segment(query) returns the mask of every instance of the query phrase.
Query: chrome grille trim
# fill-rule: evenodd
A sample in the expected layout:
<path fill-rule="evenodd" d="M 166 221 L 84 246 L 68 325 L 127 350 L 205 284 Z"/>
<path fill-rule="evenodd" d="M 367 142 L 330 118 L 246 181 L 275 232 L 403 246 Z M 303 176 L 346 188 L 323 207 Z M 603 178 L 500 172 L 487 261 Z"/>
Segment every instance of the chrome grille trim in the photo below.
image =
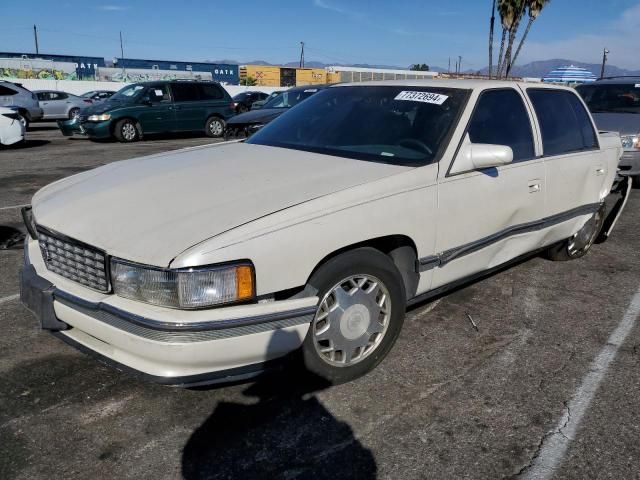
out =
<path fill-rule="evenodd" d="M 89 288 L 104 293 L 110 292 L 110 285 L 108 269 L 108 260 L 105 252 L 59 233 L 37 226 L 38 241 L 44 262 L 48 270 Z"/>

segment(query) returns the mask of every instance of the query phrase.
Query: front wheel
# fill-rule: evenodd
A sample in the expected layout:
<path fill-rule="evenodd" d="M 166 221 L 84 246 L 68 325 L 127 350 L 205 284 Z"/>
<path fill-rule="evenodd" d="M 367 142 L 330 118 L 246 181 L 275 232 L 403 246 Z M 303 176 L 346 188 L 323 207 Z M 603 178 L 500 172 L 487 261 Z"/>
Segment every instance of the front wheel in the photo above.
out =
<path fill-rule="evenodd" d="M 138 141 L 140 138 L 140 133 L 137 124 L 133 121 L 129 119 L 124 119 L 117 122 L 114 131 L 115 136 L 118 141 L 127 143 L 132 142 Z"/>
<path fill-rule="evenodd" d="M 393 262 L 388 256 L 373 248 L 360 248 L 337 256 L 319 268 L 309 281 L 310 285 L 318 290 L 319 302 L 316 313 L 303 344 L 303 356 L 306 369 L 333 384 L 339 384 L 358 378 L 373 369 L 387 356 L 399 334 L 405 317 L 406 299 L 402 277 Z"/>
<path fill-rule="evenodd" d="M 210 117 L 207 121 L 205 127 L 205 134 L 210 137 L 217 138 L 224 136 L 226 124 L 224 120 L 218 117 Z"/>
<path fill-rule="evenodd" d="M 598 210 L 584 225 L 578 232 L 568 239 L 560 243 L 549 248 L 545 254 L 546 258 L 553 261 L 566 261 L 580 258 L 587 254 L 595 242 L 602 228 L 605 218 L 605 209 L 603 204 Z"/>

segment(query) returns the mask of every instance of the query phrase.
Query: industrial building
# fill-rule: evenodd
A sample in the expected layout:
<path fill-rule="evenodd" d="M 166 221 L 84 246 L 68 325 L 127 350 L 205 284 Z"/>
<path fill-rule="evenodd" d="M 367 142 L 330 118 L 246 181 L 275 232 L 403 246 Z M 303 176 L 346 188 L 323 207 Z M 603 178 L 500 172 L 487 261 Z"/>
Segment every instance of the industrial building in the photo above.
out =
<path fill-rule="evenodd" d="M 44 65 L 42 61 L 50 62 L 51 66 L 50 69 L 54 69 L 54 64 L 71 64 L 75 70 L 75 74 L 65 79 L 93 80 L 96 76 L 97 69 L 101 67 L 105 67 L 105 59 L 101 57 L 48 54 L 37 53 L 39 54 L 17 52 L 0 52 L 0 59 L 6 59 L 7 61 L 3 69 L 17 70 L 11 76 L 18 78 L 30 78 L 34 70 L 34 65 L 38 69 Z M 21 62 L 16 68 L 15 62 L 8 62 L 8 60 L 16 60 Z M 60 71 L 64 71 L 69 75 L 68 68 L 61 68 Z M 48 71 L 45 66 L 44 71 Z M 3 73 L 4 76 L 10 76 Z"/>
<path fill-rule="evenodd" d="M 359 67 L 331 66 L 326 67 L 327 77 L 327 83 L 352 82 L 391 80 L 428 79 L 434 78 L 438 76 L 438 72 L 426 71 L 419 71 L 395 69 L 364 68 Z"/>
<path fill-rule="evenodd" d="M 139 69 L 169 71 L 198 72 L 206 72 L 210 74 L 213 80 L 225 84 L 237 85 L 239 82 L 239 69 L 238 65 L 230 64 L 224 64 L 205 62 L 192 62 L 124 58 L 116 58 L 114 61 L 114 66 L 121 69 Z M 190 75 L 180 78 L 190 78 Z"/>
<path fill-rule="evenodd" d="M 243 82 L 249 79 L 253 79 L 258 86 L 280 87 L 288 87 L 327 83 L 327 73 L 325 69 L 311 68 L 301 68 L 285 67 L 266 65 L 242 65 L 240 68 L 240 78 Z"/>

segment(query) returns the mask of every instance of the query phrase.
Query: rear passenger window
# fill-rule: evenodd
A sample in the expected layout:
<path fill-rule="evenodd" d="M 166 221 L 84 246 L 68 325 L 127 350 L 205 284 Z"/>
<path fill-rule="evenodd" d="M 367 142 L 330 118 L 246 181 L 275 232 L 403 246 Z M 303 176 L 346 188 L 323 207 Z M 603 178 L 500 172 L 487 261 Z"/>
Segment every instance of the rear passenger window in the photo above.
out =
<path fill-rule="evenodd" d="M 535 155 L 533 136 L 530 121 L 521 97 L 514 89 L 505 89 L 503 90 L 492 90 L 482 93 L 474 112 L 468 129 L 468 133 L 472 143 L 494 144 L 508 146 L 512 148 L 514 156 L 513 161 L 517 162 L 532 159 Z"/>
<path fill-rule="evenodd" d="M 0 85 L 0 96 L 11 96 L 17 94 L 17 91 L 14 90 L 4 86 Z"/>
<path fill-rule="evenodd" d="M 597 148 L 597 138 L 591 121 L 583 105 L 574 93 L 566 91 L 547 89 L 528 89 L 527 92 L 535 110 L 540 126 L 542 136 L 544 155 L 549 156 L 560 155 L 583 150 Z"/>
<path fill-rule="evenodd" d="M 195 101 L 200 100 L 199 89 L 197 84 L 189 83 L 177 83 L 170 85 L 173 92 L 174 101 L 176 102 Z"/>
<path fill-rule="evenodd" d="M 225 98 L 222 92 L 218 86 L 213 84 L 200 84 L 200 93 L 202 99 L 211 100 L 219 100 Z"/>

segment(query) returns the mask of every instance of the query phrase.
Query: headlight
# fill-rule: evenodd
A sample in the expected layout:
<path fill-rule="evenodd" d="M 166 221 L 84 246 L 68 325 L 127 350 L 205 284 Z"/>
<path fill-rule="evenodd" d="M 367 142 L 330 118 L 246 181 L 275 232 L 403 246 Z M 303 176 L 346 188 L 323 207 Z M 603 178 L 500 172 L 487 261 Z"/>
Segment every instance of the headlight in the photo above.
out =
<path fill-rule="evenodd" d="M 130 299 L 165 307 L 184 309 L 195 309 L 209 307 L 251 299 L 255 294 L 253 266 L 248 263 L 244 263 L 207 267 L 199 267 L 170 270 L 137 264 L 114 258 L 111 262 L 111 279 L 115 294 Z"/>
<path fill-rule="evenodd" d="M 637 135 L 633 136 L 623 136 L 621 137 L 622 143 L 623 148 L 628 149 L 637 148 L 635 149 L 640 149 L 640 135 Z"/>
<path fill-rule="evenodd" d="M 94 122 L 105 121 L 110 120 L 111 117 L 110 114 L 102 114 L 98 115 L 91 115 L 88 117 L 88 121 L 96 121 Z"/>

